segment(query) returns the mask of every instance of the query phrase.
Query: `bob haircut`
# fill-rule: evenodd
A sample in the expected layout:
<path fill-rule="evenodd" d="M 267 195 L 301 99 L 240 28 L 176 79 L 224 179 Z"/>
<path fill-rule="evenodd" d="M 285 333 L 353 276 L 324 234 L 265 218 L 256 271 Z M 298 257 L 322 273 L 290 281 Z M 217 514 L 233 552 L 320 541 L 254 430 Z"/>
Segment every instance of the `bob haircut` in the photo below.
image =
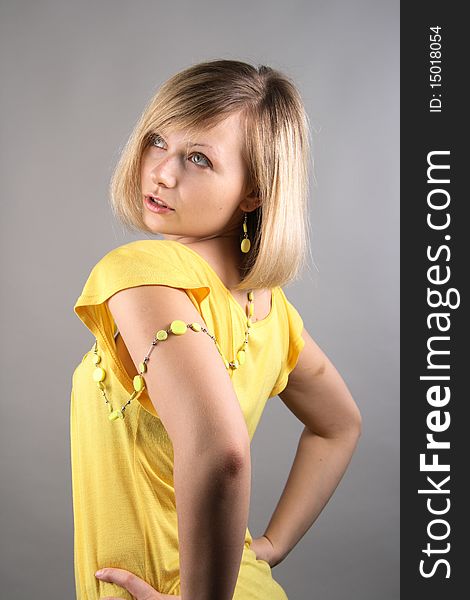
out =
<path fill-rule="evenodd" d="M 297 278 L 306 263 L 306 255 L 309 248 L 309 215 L 308 206 L 310 143 L 309 121 L 299 93 L 292 81 L 282 73 L 267 66 L 255 67 L 244 62 L 232 60 L 214 60 L 196 64 L 174 75 L 161 86 L 145 108 L 121 153 L 110 182 L 110 200 L 113 213 L 124 225 L 132 230 L 150 232 L 142 217 L 142 197 L 140 173 L 143 152 L 156 132 L 187 130 L 188 135 L 199 133 L 217 124 L 232 113 L 239 112 L 244 130 L 243 156 L 248 168 L 248 189 L 255 189 L 261 205 L 247 215 L 247 225 L 251 248 L 247 254 L 240 253 L 240 267 L 244 277 L 235 289 L 240 290 L 271 288 L 284 285 Z M 240 242 L 243 236 L 243 231 L 240 223 Z"/>

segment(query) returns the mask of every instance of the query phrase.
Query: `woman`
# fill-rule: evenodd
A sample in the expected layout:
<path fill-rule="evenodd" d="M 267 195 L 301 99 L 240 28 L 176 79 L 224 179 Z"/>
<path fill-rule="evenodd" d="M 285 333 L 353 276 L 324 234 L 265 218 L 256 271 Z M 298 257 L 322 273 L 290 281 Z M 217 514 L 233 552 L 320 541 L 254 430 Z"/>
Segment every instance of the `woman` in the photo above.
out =
<path fill-rule="evenodd" d="M 293 280 L 302 266 L 308 244 L 307 182 L 309 154 L 308 121 L 300 96 L 292 82 L 280 72 L 236 61 L 220 60 L 194 65 L 168 80 L 147 105 L 122 154 L 111 183 L 112 208 L 120 220 L 133 229 L 164 236 L 128 243 L 107 253 L 94 267 L 73 310 L 95 336 L 95 343 L 74 371 L 71 400 L 71 441 L 77 598 L 165 598 L 235 600 L 287 599 L 286 593 L 272 576 L 271 568 L 280 563 L 311 526 L 338 484 L 350 460 L 360 433 L 360 413 L 339 373 L 304 328 L 302 318 L 280 287 Z M 305 425 L 289 479 L 264 535 L 253 539 L 247 527 L 250 495 L 250 443 L 268 398 L 278 395 Z"/>

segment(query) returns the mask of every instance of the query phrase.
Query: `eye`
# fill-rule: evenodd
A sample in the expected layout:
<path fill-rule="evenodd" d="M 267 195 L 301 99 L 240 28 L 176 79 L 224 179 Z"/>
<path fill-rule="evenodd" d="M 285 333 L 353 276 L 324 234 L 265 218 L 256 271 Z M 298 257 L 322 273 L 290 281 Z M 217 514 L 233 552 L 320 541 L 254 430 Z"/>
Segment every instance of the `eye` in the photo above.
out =
<path fill-rule="evenodd" d="M 198 157 L 202 157 L 203 161 L 205 161 L 206 164 L 205 165 L 206 167 L 210 167 L 211 165 L 210 161 L 208 160 L 206 156 L 200 153 L 194 153 L 190 156 L 193 158 L 196 156 Z M 197 162 L 192 163 L 198 166 L 202 166 L 201 162 L 197 161 Z"/>
<path fill-rule="evenodd" d="M 150 145 L 155 146 L 156 146 L 157 143 L 161 141 L 162 142 L 164 141 L 162 137 L 158 134 L 152 134 L 150 138 Z"/>
<path fill-rule="evenodd" d="M 193 165 L 203 168 L 208 168 L 212 167 L 212 164 L 208 158 L 204 154 L 196 152 L 189 156 L 190 158 L 199 157 L 199 160 L 191 161 Z M 164 139 L 157 133 L 155 133 L 150 135 L 149 142 L 149 146 L 154 147 L 160 148 L 163 147 L 159 144 L 164 144 Z"/>

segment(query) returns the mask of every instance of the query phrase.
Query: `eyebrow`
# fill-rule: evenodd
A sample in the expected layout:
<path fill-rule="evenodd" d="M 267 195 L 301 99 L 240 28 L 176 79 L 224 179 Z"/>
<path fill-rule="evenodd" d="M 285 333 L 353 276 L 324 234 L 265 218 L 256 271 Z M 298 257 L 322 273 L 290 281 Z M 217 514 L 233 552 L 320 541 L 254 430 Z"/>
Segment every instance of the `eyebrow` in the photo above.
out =
<path fill-rule="evenodd" d="M 188 143 L 187 146 L 188 148 L 201 147 L 205 147 L 210 149 L 215 159 L 219 160 L 220 158 L 220 154 L 217 148 L 208 144 L 207 144 L 195 142 L 193 143 Z"/>
<path fill-rule="evenodd" d="M 211 150 L 215 150 L 217 149 L 208 144 L 198 143 L 194 142 L 196 143 L 188 144 L 191 147 L 199 146 L 202 147 L 207 147 L 213 149 Z"/>
<path fill-rule="evenodd" d="M 209 148 L 213 151 L 216 156 L 219 156 L 219 151 L 217 147 L 212 146 L 209 144 L 202 143 L 196 142 L 187 142 L 187 147 L 194 147 L 198 146 L 199 147 L 205 147 Z M 158 133 L 158 135 L 160 135 L 164 138 L 166 138 L 166 132 L 162 130 L 162 133 Z"/>

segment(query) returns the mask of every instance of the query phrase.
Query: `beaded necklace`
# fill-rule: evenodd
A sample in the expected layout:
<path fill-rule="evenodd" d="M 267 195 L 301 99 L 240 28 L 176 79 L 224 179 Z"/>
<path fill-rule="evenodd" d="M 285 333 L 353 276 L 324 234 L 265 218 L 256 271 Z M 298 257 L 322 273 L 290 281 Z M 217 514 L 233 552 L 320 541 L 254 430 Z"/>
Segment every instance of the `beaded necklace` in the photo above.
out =
<path fill-rule="evenodd" d="M 98 341 L 96 338 L 93 348 L 93 352 L 92 361 L 95 366 L 92 376 L 98 387 L 109 409 L 109 420 L 114 421 L 118 419 L 124 419 L 124 412 L 126 408 L 146 387 L 143 374 L 147 372 L 147 364 L 150 360 L 150 356 L 155 346 L 168 339 L 169 334 L 180 336 L 190 329 L 195 332 L 204 332 L 213 340 L 219 353 L 223 360 L 226 368 L 234 370 L 239 368 L 245 362 L 249 336 L 252 323 L 251 319 L 254 313 L 254 294 L 252 289 L 247 293 L 248 301 L 248 314 L 246 323 L 245 340 L 232 361 L 228 361 L 224 356 L 222 352 L 216 337 L 198 322 L 186 323 L 181 320 L 174 320 L 167 329 L 162 329 L 156 332 L 149 349 L 142 362 L 140 362 L 138 368 L 139 374 L 133 378 L 133 384 L 134 390 L 125 404 L 119 409 L 114 410 L 107 396 L 104 381 L 106 377 L 106 372 L 104 368 L 99 365 L 101 361 L 101 357 L 98 351 Z"/>

